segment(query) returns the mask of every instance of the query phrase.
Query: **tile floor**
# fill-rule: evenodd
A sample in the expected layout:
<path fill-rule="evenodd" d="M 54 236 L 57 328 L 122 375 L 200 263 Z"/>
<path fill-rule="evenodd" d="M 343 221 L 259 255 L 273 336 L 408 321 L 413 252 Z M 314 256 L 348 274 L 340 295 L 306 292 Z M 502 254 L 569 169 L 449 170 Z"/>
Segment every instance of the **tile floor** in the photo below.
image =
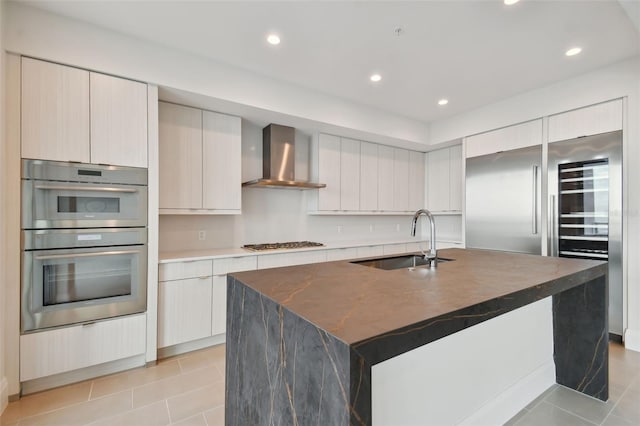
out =
<path fill-rule="evenodd" d="M 153 367 L 137 369 L 30 395 L 10 404 L 0 418 L 0 426 L 70 425 L 114 426 L 173 425 L 216 426 L 224 424 L 224 345 L 210 348 L 163 360 Z M 522 426 L 536 425 L 547 426 L 595 425 L 612 426 L 640 425 L 640 353 L 625 350 L 621 345 L 610 343 L 610 401 L 604 403 L 557 385 L 553 386 L 506 424 Z"/>

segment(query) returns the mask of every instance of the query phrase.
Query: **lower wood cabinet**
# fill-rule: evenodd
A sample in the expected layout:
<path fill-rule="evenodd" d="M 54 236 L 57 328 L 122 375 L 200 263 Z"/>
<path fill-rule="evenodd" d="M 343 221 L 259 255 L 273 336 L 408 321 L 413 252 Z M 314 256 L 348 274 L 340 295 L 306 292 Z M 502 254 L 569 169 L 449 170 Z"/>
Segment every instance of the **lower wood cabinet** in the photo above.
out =
<path fill-rule="evenodd" d="M 139 314 L 86 324 L 27 334 L 20 337 L 20 381 L 23 382 L 126 358 L 144 354 L 146 341 L 146 314 Z"/>
<path fill-rule="evenodd" d="M 172 346 L 178 344 L 211 336 L 212 326 L 212 276 L 160 282 L 158 297 L 158 347 Z"/>

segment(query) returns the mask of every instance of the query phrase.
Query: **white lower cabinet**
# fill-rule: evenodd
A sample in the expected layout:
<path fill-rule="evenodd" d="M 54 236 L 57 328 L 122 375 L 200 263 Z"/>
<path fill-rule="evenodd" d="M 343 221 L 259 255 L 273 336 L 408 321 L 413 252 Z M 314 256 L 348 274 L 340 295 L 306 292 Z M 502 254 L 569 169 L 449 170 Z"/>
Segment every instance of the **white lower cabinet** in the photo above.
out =
<path fill-rule="evenodd" d="M 258 257 L 258 269 L 264 269 L 268 268 L 292 266 L 296 265 L 309 264 L 323 262 L 327 261 L 327 254 L 326 250 L 311 250 L 313 251 L 285 253 L 262 255 Z"/>
<path fill-rule="evenodd" d="M 20 337 L 20 381 L 23 382 L 126 358 L 145 354 L 146 332 L 146 315 L 144 313 L 81 325 L 73 326 L 35 333 L 27 334 Z"/>
<path fill-rule="evenodd" d="M 370 246 L 365 246 L 357 247 L 357 257 L 360 258 L 383 256 L 384 254 L 383 245 L 372 245 Z"/>
<path fill-rule="evenodd" d="M 403 254 L 407 252 L 406 244 L 402 243 L 398 244 L 387 244 L 383 245 L 383 254 L 386 255 L 399 254 Z"/>
<path fill-rule="evenodd" d="M 158 303 L 158 347 L 166 347 L 211 336 L 212 300 L 212 276 L 160 282 L 159 284 Z"/>
<path fill-rule="evenodd" d="M 212 311 L 211 334 L 216 335 L 221 334 L 226 332 L 226 305 L 227 283 L 227 275 L 218 275 L 212 277 Z"/>
<path fill-rule="evenodd" d="M 327 250 L 327 256 L 326 261 L 336 261 L 343 260 L 354 259 L 358 257 L 358 253 L 357 248 L 339 248 L 335 249 Z"/>

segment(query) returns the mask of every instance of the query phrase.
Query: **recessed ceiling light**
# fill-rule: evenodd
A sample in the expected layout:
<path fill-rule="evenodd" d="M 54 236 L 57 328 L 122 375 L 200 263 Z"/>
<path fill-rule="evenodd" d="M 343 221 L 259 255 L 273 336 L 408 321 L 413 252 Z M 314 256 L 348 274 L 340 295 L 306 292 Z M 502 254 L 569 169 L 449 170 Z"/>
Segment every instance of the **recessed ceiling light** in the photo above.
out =
<path fill-rule="evenodd" d="M 267 38 L 268 43 L 272 44 L 273 45 L 278 45 L 280 42 L 281 41 L 279 36 L 275 34 L 269 34 Z"/>
<path fill-rule="evenodd" d="M 512 5 L 518 2 L 520 0 L 504 0 L 504 4 L 507 5 Z"/>
<path fill-rule="evenodd" d="M 565 54 L 567 56 L 574 56 L 578 54 L 582 51 L 582 48 L 578 47 L 573 47 L 566 51 Z"/>
<path fill-rule="evenodd" d="M 441 99 L 438 101 L 438 105 L 442 105 L 441 106 L 448 104 L 448 99 Z"/>
<path fill-rule="evenodd" d="M 379 82 L 382 78 L 380 74 L 373 74 L 370 76 L 370 80 L 373 82 Z"/>

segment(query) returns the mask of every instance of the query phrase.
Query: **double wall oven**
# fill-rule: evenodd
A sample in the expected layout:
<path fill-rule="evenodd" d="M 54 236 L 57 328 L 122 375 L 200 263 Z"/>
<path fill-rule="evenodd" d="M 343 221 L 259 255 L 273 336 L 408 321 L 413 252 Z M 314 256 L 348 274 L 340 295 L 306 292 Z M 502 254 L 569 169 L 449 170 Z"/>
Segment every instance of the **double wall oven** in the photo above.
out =
<path fill-rule="evenodd" d="M 138 168 L 32 160 L 22 160 L 22 259 L 21 328 L 23 333 L 146 311 L 147 265 L 147 170 Z"/>

